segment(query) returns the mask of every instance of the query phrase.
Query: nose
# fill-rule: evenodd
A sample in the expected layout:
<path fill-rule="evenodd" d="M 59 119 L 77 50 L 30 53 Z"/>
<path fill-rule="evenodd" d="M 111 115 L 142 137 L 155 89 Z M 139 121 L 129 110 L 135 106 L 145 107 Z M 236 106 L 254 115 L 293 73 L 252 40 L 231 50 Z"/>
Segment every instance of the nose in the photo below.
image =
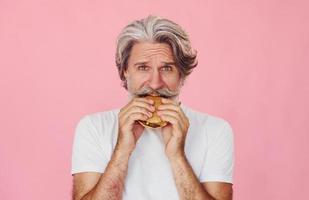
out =
<path fill-rule="evenodd" d="M 154 90 L 162 88 L 162 87 L 164 84 L 164 82 L 162 81 L 160 73 L 156 70 L 154 70 L 150 76 L 148 83 L 149 87 L 150 87 Z"/>

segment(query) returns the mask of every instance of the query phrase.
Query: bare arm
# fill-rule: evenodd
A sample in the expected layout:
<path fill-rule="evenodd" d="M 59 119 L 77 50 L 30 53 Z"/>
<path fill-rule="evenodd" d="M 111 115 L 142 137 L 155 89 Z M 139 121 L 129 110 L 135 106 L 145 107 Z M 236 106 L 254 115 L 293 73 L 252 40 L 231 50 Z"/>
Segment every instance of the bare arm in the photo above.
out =
<path fill-rule="evenodd" d="M 88 200 L 92 199 L 103 200 L 120 200 L 122 197 L 122 193 L 124 185 L 124 181 L 127 173 L 127 169 L 129 157 L 129 153 L 123 153 L 118 150 L 116 150 L 113 155 L 111 160 L 108 165 L 105 171 L 102 175 L 99 173 L 83 173 L 75 174 L 73 181 L 74 181 L 73 186 L 73 200 Z"/>
<path fill-rule="evenodd" d="M 200 183 L 193 171 L 192 168 L 186 159 L 185 156 L 181 156 L 174 159 L 170 159 L 170 161 L 175 181 L 178 192 L 181 200 L 232 200 L 232 184 L 227 183 L 213 182 Z"/>
<path fill-rule="evenodd" d="M 219 182 L 206 182 L 202 183 L 204 188 L 206 189 L 208 193 L 216 199 L 223 200 L 232 200 L 233 198 L 233 186 L 231 183 Z"/>
<path fill-rule="evenodd" d="M 147 120 L 151 116 L 151 112 L 155 108 L 151 105 L 155 102 L 151 100 L 140 98 L 134 98 L 124 107 L 120 111 L 118 115 L 118 121 L 119 125 L 117 143 L 112 156 L 103 174 L 90 172 L 75 174 L 73 182 L 73 200 L 121 200 L 124 186 L 124 182 L 126 177 L 129 159 L 130 156 L 135 147 L 137 141 L 143 131 L 144 127 L 135 121 L 140 120 Z"/>
<path fill-rule="evenodd" d="M 167 99 L 162 99 L 163 104 L 159 108 L 158 114 L 161 118 L 170 123 L 162 128 L 162 136 L 165 143 L 166 144 L 165 151 L 170 163 L 178 192 L 181 200 L 232 200 L 232 185 L 227 183 L 221 183 L 217 182 L 209 183 L 200 183 L 193 170 L 186 158 L 184 148 L 186 135 L 190 124 L 188 118 L 187 118 L 177 102 Z"/>

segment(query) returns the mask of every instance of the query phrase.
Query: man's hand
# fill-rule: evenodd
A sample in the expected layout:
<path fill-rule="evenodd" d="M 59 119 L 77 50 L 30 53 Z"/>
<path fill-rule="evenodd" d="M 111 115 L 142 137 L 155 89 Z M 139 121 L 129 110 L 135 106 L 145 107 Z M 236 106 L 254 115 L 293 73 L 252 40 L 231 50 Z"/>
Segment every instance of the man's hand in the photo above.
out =
<path fill-rule="evenodd" d="M 126 106 L 121 109 L 118 115 L 118 136 L 116 148 L 103 174 L 92 172 L 86 172 L 74 174 L 74 200 L 90 200 L 94 199 L 103 200 L 118 200 L 122 199 L 122 193 L 124 188 L 125 176 L 126 178 L 129 159 L 131 153 L 135 147 L 137 141 L 144 129 L 136 120 L 147 120 L 152 115 L 151 113 L 156 109 L 152 105 L 154 101 L 142 98 L 134 98 Z"/>
<path fill-rule="evenodd" d="M 184 150 L 185 140 L 189 126 L 189 122 L 188 118 L 187 118 L 179 105 L 179 103 L 169 99 L 162 98 L 162 103 L 158 108 L 158 109 L 157 113 L 162 120 L 169 122 L 165 127 L 162 127 L 162 136 L 166 146 L 166 150 L 165 150 L 168 158 L 174 158 L 178 156 L 184 156 Z"/>
<path fill-rule="evenodd" d="M 180 199 L 209 200 L 221 199 L 228 200 L 232 199 L 232 185 L 227 183 L 214 182 L 200 183 L 185 155 L 184 150 L 186 136 L 190 125 L 188 119 L 185 115 L 178 103 L 169 99 L 162 98 L 162 104 L 158 108 L 157 112 L 160 118 L 165 121 L 169 122 L 169 124 L 162 128 L 162 136 L 164 141 L 166 145 L 166 154 L 170 162 Z"/>
<path fill-rule="evenodd" d="M 153 100 L 144 98 L 134 98 L 124 107 L 120 111 L 118 115 L 119 125 L 118 131 L 119 129 L 117 144 L 116 148 L 123 150 L 123 151 L 131 153 L 134 149 L 138 139 L 141 135 L 144 129 L 142 125 L 137 122 L 137 120 L 146 120 L 151 117 L 155 109 Z"/>

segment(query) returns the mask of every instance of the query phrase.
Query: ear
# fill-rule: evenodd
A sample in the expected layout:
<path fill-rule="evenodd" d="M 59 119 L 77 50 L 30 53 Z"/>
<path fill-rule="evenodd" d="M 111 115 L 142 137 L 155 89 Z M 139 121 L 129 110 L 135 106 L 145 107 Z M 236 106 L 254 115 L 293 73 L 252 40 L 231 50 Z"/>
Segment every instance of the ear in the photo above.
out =
<path fill-rule="evenodd" d="M 181 78 L 180 81 L 181 88 L 184 84 L 185 80 L 185 79 L 186 78 Z"/>
<path fill-rule="evenodd" d="M 128 70 L 127 68 L 126 71 L 125 69 L 123 73 L 125 78 L 126 79 L 127 79 L 129 75 Z"/>

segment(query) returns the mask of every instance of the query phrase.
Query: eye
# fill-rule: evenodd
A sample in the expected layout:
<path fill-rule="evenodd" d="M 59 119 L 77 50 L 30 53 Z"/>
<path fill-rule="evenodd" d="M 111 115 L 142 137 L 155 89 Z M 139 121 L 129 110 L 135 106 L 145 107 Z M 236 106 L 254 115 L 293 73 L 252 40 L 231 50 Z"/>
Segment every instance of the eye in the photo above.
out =
<path fill-rule="evenodd" d="M 161 68 L 163 72 L 164 71 L 172 71 L 173 68 L 171 67 L 173 66 L 167 65 L 165 66 L 164 66 Z"/>
<path fill-rule="evenodd" d="M 150 68 L 149 67 L 144 65 L 140 65 L 139 67 L 138 65 L 138 70 L 145 71 L 146 71 Z"/>

